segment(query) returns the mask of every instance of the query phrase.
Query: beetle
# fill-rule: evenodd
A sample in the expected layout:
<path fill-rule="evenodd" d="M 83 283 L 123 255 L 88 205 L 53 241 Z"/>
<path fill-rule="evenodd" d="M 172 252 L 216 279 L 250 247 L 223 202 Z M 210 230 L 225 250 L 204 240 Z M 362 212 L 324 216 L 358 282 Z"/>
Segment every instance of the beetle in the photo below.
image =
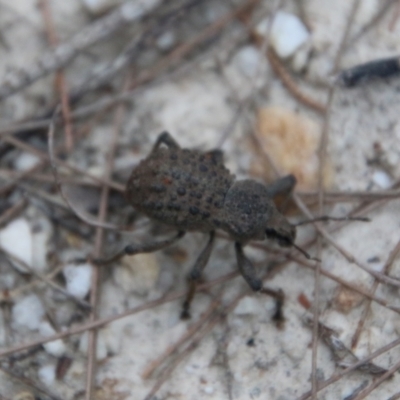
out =
<path fill-rule="evenodd" d="M 283 247 L 295 246 L 296 228 L 278 210 L 273 201 L 273 197 L 279 193 L 291 191 L 297 182 L 293 174 L 282 178 L 267 186 L 251 179 L 237 180 L 223 164 L 223 154 L 220 150 L 202 151 L 181 148 L 168 132 L 163 132 L 158 137 L 149 155 L 134 168 L 127 183 L 125 195 L 128 202 L 138 211 L 153 219 L 177 229 L 177 235 L 169 239 L 141 244 L 129 245 L 106 262 L 111 262 L 125 254 L 130 255 L 151 252 L 167 247 L 179 239 L 188 231 L 202 232 L 209 235 L 209 240 L 194 264 L 189 275 L 189 289 L 182 309 L 181 318 L 190 318 L 190 305 L 196 290 L 196 286 L 211 254 L 217 228 L 224 231 L 234 240 L 238 269 L 252 290 L 273 296 L 277 303 L 275 319 L 283 319 L 281 310 L 284 298 L 283 291 L 263 287 L 262 281 L 258 276 L 254 266 L 244 253 L 243 248 L 250 240 L 272 239 Z"/>

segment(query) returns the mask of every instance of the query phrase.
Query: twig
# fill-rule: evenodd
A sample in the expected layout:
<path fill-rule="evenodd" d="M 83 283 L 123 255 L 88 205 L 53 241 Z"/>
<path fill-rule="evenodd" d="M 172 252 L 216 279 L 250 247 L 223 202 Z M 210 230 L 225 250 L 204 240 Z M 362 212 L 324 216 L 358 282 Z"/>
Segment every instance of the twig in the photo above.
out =
<path fill-rule="evenodd" d="M 0 370 L 4 373 L 13 378 L 19 381 L 24 385 L 30 387 L 36 391 L 43 394 L 47 397 L 52 400 L 62 400 L 60 397 L 54 394 L 49 391 L 44 387 L 41 385 L 39 385 L 31 379 L 25 376 L 21 373 L 18 373 L 10 369 L 3 367 L 5 366 L 0 366 Z"/>
<path fill-rule="evenodd" d="M 28 70 L 14 70 L 4 81 L 0 83 L 0 99 L 3 99 L 25 88 L 41 78 L 65 66 L 77 56 L 80 52 L 86 48 L 107 38 L 116 31 L 121 29 L 134 21 L 139 19 L 158 6 L 161 0 L 153 0 L 145 2 L 135 2 L 127 1 L 115 10 L 104 17 L 94 22 L 83 29 L 68 41 L 60 45 L 52 51 L 49 51 L 43 54 L 37 64 L 30 65 Z"/>
<path fill-rule="evenodd" d="M 352 400 L 362 400 L 364 399 L 376 388 L 386 380 L 391 377 L 394 373 L 400 369 L 400 361 L 399 361 L 384 374 L 380 377 L 374 381 L 354 399 Z"/>
<path fill-rule="evenodd" d="M 88 353 L 87 374 L 85 398 L 91 400 L 94 386 L 96 371 L 96 358 L 97 336 L 97 329 L 89 330 L 88 345 Z M 115 113 L 113 134 L 108 144 L 108 156 L 104 178 L 108 181 L 111 177 L 114 163 L 114 159 L 118 136 L 121 129 L 125 111 L 125 107 L 120 103 Z M 100 270 L 98 266 L 92 264 L 92 275 L 90 297 L 90 303 L 92 307 L 92 311 L 89 317 L 89 322 L 94 322 L 97 318 L 97 306 L 99 294 Z M 98 221 L 103 225 L 106 218 L 108 205 L 109 187 L 104 185 L 101 192 L 100 204 L 98 216 Z M 104 236 L 104 232 L 103 228 L 97 228 L 93 256 L 96 258 L 102 258 L 102 253 L 103 242 Z M 128 87 L 129 77 L 124 84 L 122 91 L 125 91 Z"/>
<path fill-rule="evenodd" d="M 368 300 L 364 307 L 364 309 L 357 325 L 356 331 L 353 335 L 351 342 L 351 347 L 354 348 L 357 346 L 366 318 L 369 313 L 371 304 L 371 300 Z M 382 270 L 382 275 L 386 275 L 388 274 L 393 263 L 400 251 L 400 242 L 399 240 L 394 248 L 390 253 L 386 262 Z M 375 294 L 377 288 L 380 282 L 375 278 L 375 280 L 370 291 L 372 295 Z"/>
<path fill-rule="evenodd" d="M 154 372 L 169 356 L 175 352 L 198 331 L 211 316 L 220 303 L 220 295 L 219 298 L 213 301 L 197 322 L 191 325 L 189 329 L 172 345 L 171 345 L 156 359 L 151 362 L 144 370 L 141 375 L 142 379 L 148 379 Z"/>
<path fill-rule="evenodd" d="M 87 173 L 85 170 L 70 164 L 64 161 L 54 157 L 53 159 L 53 163 L 73 171 L 80 175 L 85 176 L 99 183 L 108 185 L 111 188 L 120 192 L 124 192 L 125 188 L 124 185 L 108 180 L 103 179 Z M 44 152 L 39 150 L 32 146 L 10 135 L 6 135 L 2 140 L 19 148 L 33 154 L 37 156 L 43 160 L 49 162 L 50 160 L 49 155 Z M 53 125 L 53 131 L 54 129 L 54 124 L 53 122 L 48 126 Z"/>
<path fill-rule="evenodd" d="M 381 6 L 374 17 L 365 25 L 361 28 L 359 32 L 352 38 L 351 38 L 346 46 L 346 48 L 348 48 L 355 44 L 355 42 L 359 40 L 359 39 L 376 25 L 386 14 L 394 4 L 398 2 L 398 0 L 386 0 Z"/>
<path fill-rule="evenodd" d="M 332 384 L 338 381 L 343 377 L 347 375 L 352 371 L 357 369 L 364 364 L 365 364 L 384 353 L 400 345 L 400 339 L 397 339 L 382 347 L 371 354 L 367 357 L 359 361 L 348 367 L 341 372 L 336 374 L 323 382 L 319 382 L 317 391 L 320 391 L 326 388 Z M 295 400 L 305 400 L 309 399 L 311 395 L 311 391 L 308 391 Z M 383 379 L 383 380 L 387 379 L 386 373 L 379 378 L 379 380 Z M 392 367 L 388 372 L 392 371 Z M 390 373 L 393 374 L 393 372 Z"/>
<path fill-rule="evenodd" d="M 71 120 L 71 112 L 69 104 L 69 97 L 65 75 L 61 69 L 56 72 L 55 81 L 56 87 L 59 93 L 61 101 L 61 108 L 64 122 L 65 144 L 67 151 L 70 152 L 73 147 L 73 134 Z M 50 4 L 49 5 L 49 0 L 39 0 L 39 7 L 42 13 L 43 19 L 45 24 L 48 41 L 51 47 L 54 48 L 59 44 L 59 41 L 54 27 Z"/>
<path fill-rule="evenodd" d="M 328 137 L 331 113 L 330 112 L 334 94 L 334 87 L 330 87 L 328 95 L 327 112 L 325 114 L 318 154 L 319 165 L 318 174 L 318 199 L 319 215 L 321 216 L 323 212 L 324 202 L 323 177 L 323 172 L 325 167 L 325 163 L 327 151 Z M 317 262 L 315 270 L 314 287 L 314 302 L 315 304 L 313 309 L 314 321 L 312 343 L 312 371 L 311 376 L 313 399 L 317 399 L 317 369 L 318 331 L 320 288 L 321 262 Z M 317 236 L 317 258 L 321 259 L 322 247 L 322 241 L 320 236 Z M 295 202 L 297 196 L 294 195 Z"/>
<path fill-rule="evenodd" d="M 12 254 L 7 251 L 0 245 L 0 252 L 4 254 L 9 258 L 17 263 L 25 270 L 24 273 L 28 273 L 44 283 L 51 287 L 55 290 L 61 293 L 73 301 L 77 304 L 85 309 L 91 309 L 90 304 L 83 300 L 78 298 L 70 293 L 62 287 L 57 284 L 50 279 L 45 275 L 43 275 L 34 270 L 32 267 L 18 257 Z"/>
<path fill-rule="evenodd" d="M 214 315 L 208 322 L 206 326 L 202 329 L 196 338 L 183 350 L 179 354 L 176 358 L 168 367 L 163 373 L 161 377 L 157 381 L 153 387 L 143 400 L 151 400 L 155 394 L 170 376 L 173 371 L 179 363 L 195 349 L 199 345 L 201 341 L 214 327 L 223 317 L 219 315 Z M 229 304 L 224 310 L 225 315 L 229 313 L 237 304 L 244 295 L 240 294 L 232 301 Z"/>
<path fill-rule="evenodd" d="M 354 285 L 342 278 L 333 274 L 327 270 L 321 269 L 321 274 L 345 287 L 355 291 L 365 297 L 370 299 L 378 304 L 395 312 L 400 314 L 400 307 L 394 306 L 389 304 L 388 301 L 374 296 L 367 290 L 358 286 Z M 315 263 L 310 262 L 302 258 L 289 254 L 287 257 L 306 267 L 312 269 L 316 269 Z"/>
<path fill-rule="evenodd" d="M 279 58 L 272 49 L 267 49 L 267 56 L 271 66 L 274 71 L 278 76 L 284 85 L 293 96 L 295 98 L 301 103 L 311 108 L 320 113 L 324 114 L 327 110 L 327 106 L 311 98 L 300 90 L 294 81 L 281 62 Z"/>
<path fill-rule="evenodd" d="M 35 340 L 28 343 L 22 344 L 2 350 L 0 350 L 0 358 L 6 357 L 16 352 L 18 352 L 52 341 L 84 332 L 88 330 L 101 327 L 112 322 L 164 304 L 174 301 L 183 297 L 188 293 L 184 290 L 167 296 L 163 296 L 155 300 L 146 303 L 142 305 L 128 310 L 118 315 L 115 315 L 84 324 L 47 337 Z M 199 291 L 204 290 L 228 281 L 238 276 L 238 272 L 235 271 L 227 274 L 206 284 L 199 285 L 198 289 Z"/>
<path fill-rule="evenodd" d="M 341 39 L 338 50 L 335 57 L 333 71 L 331 72 L 337 72 L 340 66 L 341 57 L 346 48 L 346 45 L 348 41 L 353 22 L 359 8 L 361 1 L 362 0 L 353 0 L 353 1 L 349 16 L 348 16 L 344 32 Z"/>
<path fill-rule="evenodd" d="M 28 204 L 26 198 L 23 198 L 17 202 L 12 206 L 5 211 L 1 216 L 0 214 L 0 228 L 1 228 L 7 224 L 24 210 Z"/>

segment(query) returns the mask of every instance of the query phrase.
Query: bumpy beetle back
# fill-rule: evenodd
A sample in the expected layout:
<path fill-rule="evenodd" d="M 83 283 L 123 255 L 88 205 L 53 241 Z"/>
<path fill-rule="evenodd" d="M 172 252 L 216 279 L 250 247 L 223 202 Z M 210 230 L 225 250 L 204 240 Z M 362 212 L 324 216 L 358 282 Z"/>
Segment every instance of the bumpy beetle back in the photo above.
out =
<path fill-rule="evenodd" d="M 194 231 L 209 232 L 214 230 L 220 226 L 220 213 L 224 203 L 226 194 L 235 178 L 223 164 L 222 153 L 218 150 L 207 152 L 202 152 L 188 149 L 159 147 L 151 152 L 149 156 L 145 159 L 133 170 L 128 182 L 126 192 L 127 200 L 139 211 L 154 219 L 183 231 Z"/>

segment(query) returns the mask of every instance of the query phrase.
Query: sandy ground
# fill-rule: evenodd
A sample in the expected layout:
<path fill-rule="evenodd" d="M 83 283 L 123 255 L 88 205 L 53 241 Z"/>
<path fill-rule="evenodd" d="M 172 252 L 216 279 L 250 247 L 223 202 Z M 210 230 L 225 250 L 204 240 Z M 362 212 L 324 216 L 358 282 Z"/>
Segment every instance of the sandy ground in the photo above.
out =
<path fill-rule="evenodd" d="M 242 22 L 230 23 L 218 38 L 199 48 L 177 67 L 134 89 L 126 101 L 117 143 L 113 178 L 123 185 L 131 170 L 150 150 L 158 134 L 167 129 L 182 146 L 209 150 L 221 145 L 227 166 L 239 178 L 258 178 L 265 164 L 252 139 L 257 120 L 257 109 L 275 106 L 314 121 L 319 131 L 326 127 L 332 182 L 329 191 L 364 192 L 388 190 L 400 175 L 400 124 L 398 114 L 400 83 L 398 78 L 370 83 L 353 89 L 335 88 L 328 114 L 324 115 L 295 100 L 272 70 L 259 48 L 247 35 Z M 273 277 L 264 283 L 270 287 L 285 291 L 285 325 L 278 327 L 272 320 L 274 300 L 251 292 L 242 278 L 235 277 L 195 296 L 191 321 L 179 320 L 181 298 L 121 319 L 98 329 L 96 387 L 93 399 L 144 399 L 157 382 L 164 382 L 152 399 L 299 399 L 312 388 L 312 327 L 304 321 L 311 316 L 317 300 L 314 271 L 304 266 L 305 258 L 295 251 L 291 253 L 301 261 L 291 263 L 274 251 L 250 245 L 245 250 L 262 272 L 274 269 Z M 320 277 L 318 293 L 320 322 L 334 331 L 317 340 L 316 378 L 324 382 L 358 359 L 364 358 L 400 337 L 399 313 L 388 308 L 400 308 L 398 279 L 378 286 L 374 295 L 387 305 L 372 302 L 357 344 L 349 351 L 357 326 L 369 304 L 365 297 L 355 292 L 354 286 L 367 294 L 374 287 L 374 276 L 359 266 L 380 273 L 398 241 L 400 201 L 394 199 L 365 214 L 372 222 L 350 222 L 329 237 L 353 258 L 351 263 L 327 240 L 322 240 L 321 268 L 354 287 L 349 289 L 324 275 Z M 124 259 L 112 268 L 102 268 L 99 285 L 98 318 L 108 318 L 166 295 L 185 291 L 187 273 L 207 239 L 203 234 L 190 233 L 168 250 Z M 1 399 L 84 399 L 87 365 L 87 335 L 80 334 L 65 338 L 55 351 L 41 348 L 16 360 L 2 359 L 0 378 Z M 4 255 L 1 261 L 0 288 L 12 294 L 4 303 L 0 323 L 1 350 L 85 323 L 88 313 L 52 288 L 37 284 L 25 287 L 34 277 L 19 273 Z M 310 51 L 303 70 L 293 78 L 299 88 L 323 105 L 327 101 L 336 56 L 353 7 L 348 1 L 303 0 L 303 12 L 311 30 Z M 64 217 L 89 234 L 84 238 L 56 223 L 49 215 L 46 200 L 30 189 L 36 182 L 27 180 L 8 195 L 7 204 L 16 204 L 24 193 L 29 201 L 18 218 L 26 220 L 32 232 L 36 272 L 46 274 L 94 251 L 94 230 L 63 213 Z M 0 2 L 0 77 L 18 69 L 29 68 L 48 49 L 42 15 L 34 0 Z M 351 40 L 371 22 L 381 7 L 381 1 L 367 0 L 358 6 L 339 65 L 341 69 L 374 59 L 400 54 L 400 23 L 394 18 L 399 6 L 394 1 L 387 13 L 355 41 Z M 115 123 L 114 107 L 73 124 L 81 136 L 66 159 L 72 164 L 96 176 L 103 177 Z M 57 99 L 52 74 L 0 102 L 0 129 L 40 115 Z M 106 60 L 115 59 L 138 29 L 135 24 L 82 52 L 64 71 L 69 88 L 76 88 Z M 79 0 L 55 1 L 51 3 L 53 22 L 61 43 L 97 17 L 89 15 Z M 167 29 L 174 43 L 181 43 L 225 15 L 230 10 L 228 1 L 205 2 L 198 13 L 192 11 L 185 24 Z M 317 394 L 318 399 L 351 399 L 382 376 L 367 369 L 351 372 Z M 204 275 L 206 283 L 237 269 L 232 241 L 219 237 Z M 112 231 L 104 236 L 103 254 L 110 254 L 129 240 L 147 240 L 159 231 L 166 236 L 172 234 L 139 218 L 134 233 L 119 235 Z M 196 335 L 175 350 L 175 356 L 182 351 L 182 360 L 169 356 L 151 378 L 143 379 L 143 372 L 200 320 L 211 306 L 213 314 L 192 332 Z M 69 185 L 66 191 L 72 202 L 88 211 L 96 210 L 100 193 L 83 186 Z M 150 42 L 134 64 L 131 75 L 149 68 L 171 49 Z M 2 184 L 10 181 L 7 171 L 22 169 L 28 152 L 13 148 L 2 154 Z M 88 105 L 122 89 L 125 70 L 112 79 L 106 87 L 85 96 L 75 107 Z M 120 196 L 110 201 L 110 220 L 117 224 L 131 223 L 133 213 Z M 364 399 L 388 399 L 399 393 L 400 379 L 397 372 Z M 16 307 L 32 294 L 45 310 L 32 324 L 21 316 L 27 309 Z M 400 352 L 396 347 L 374 359 L 374 364 L 388 371 L 400 361 Z M 331 215 L 344 215 L 361 202 L 353 198 L 324 208 Z M 270 2 L 260 1 L 251 19 L 254 23 L 268 16 L 272 9 Z M 62 355 L 73 361 L 64 376 L 57 380 L 54 375 Z M 297 241 L 300 245 L 316 235 L 312 227 L 299 227 Z M 45 131 L 25 140 L 46 152 Z M 45 170 L 51 183 L 40 183 L 43 191 L 62 201 L 52 186 L 50 169 Z M 300 16 L 300 9 L 290 1 L 280 8 Z M 400 264 L 395 258 L 389 276 L 400 277 Z M 66 287 L 65 275 L 54 278 L 59 286 Z M 312 256 L 318 254 L 315 246 L 306 249 Z M 43 321 L 50 321 L 52 329 L 43 328 Z M 27 378 L 10 377 L 6 370 Z M 62 138 L 62 129 L 56 129 L 56 138 Z M 305 218 L 292 214 L 293 221 Z M 231 303 L 241 293 L 241 301 Z"/>

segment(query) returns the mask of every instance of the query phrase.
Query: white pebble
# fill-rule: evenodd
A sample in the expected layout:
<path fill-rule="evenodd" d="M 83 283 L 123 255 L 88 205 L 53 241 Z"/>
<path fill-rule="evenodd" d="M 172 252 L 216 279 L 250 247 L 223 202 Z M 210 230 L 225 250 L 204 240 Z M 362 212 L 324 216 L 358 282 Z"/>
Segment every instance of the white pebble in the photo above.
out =
<path fill-rule="evenodd" d="M 19 218 L 14 220 L 4 227 L 0 232 L 0 244 L 5 250 L 30 266 L 32 265 L 32 235 L 29 223 L 23 218 Z M 13 260 L 13 264 L 22 272 L 26 272 L 25 268 L 17 262 Z"/>
<path fill-rule="evenodd" d="M 278 11 L 272 23 L 270 34 L 270 43 L 280 58 L 287 58 L 293 55 L 297 49 L 309 39 L 310 35 L 306 28 L 298 17 L 292 14 L 281 11 Z"/>
<path fill-rule="evenodd" d="M 16 157 L 13 163 L 14 164 L 14 168 L 19 171 L 24 171 L 28 170 L 32 168 L 39 163 L 40 159 L 36 156 L 33 154 L 23 152 L 25 153 L 22 153 Z"/>
<path fill-rule="evenodd" d="M 13 307 L 12 314 L 13 322 L 17 325 L 26 327 L 32 330 L 38 329 L 42 319 L 45 313 L 43 306 L 39 298 L 36 295 L 32 294 L 20 299 Z"/>
<path fill-rule="evenodd" d="M 47 386 L 48 386 L 52 385 L 55 381 L 56 371 L 55 365 L 45 365 L 40 368 L 38 372 L 39 379 Z"/>
<path fill-rule="evenodd" d="M 234 311 L 234 314 L 237 315 L 241 316 L 248 315 L 254 315 L 258 314 L 262 311 L 259 303 L 255 297 L 247 296 L 246 296 L 239 302 Z"/>
<path fill-rule="evenodd" d="M 159 37 L 158 38 L 156 43 L 158 48 L 163 51 L 167 51 L 173 47 L 176 41 L 176 39 L 175 35 L 173 31 L 168 31 L 164 33 Z"/>
<path fill-rule="evenodd" d="M 66 282 L 66 289 L 69 293 L 78 298 L 83 299 L 89 293 L 91 281 L 91 269 L 92 267 L 88 264 L 82 264 L 78 265 L 74 264 L 68 264 L 63 269 L 63 274 L 65 278 Z"/>
<path fill-rule="evenodd" d="M 387 189 L 391 187 L 393 183 L 391 178 L 386 172 L 378 170 L 373 173 L 372 178 L 373 182 L 378 186 L 383 189 Z"/>
<path fill-rule="evenodd" d="M 211 386 L 205 386 L 203 389 L 203 391 L 205 394 L 212 395 L 214 392 L 214 388 Z"/>
<path fill-rule="evenodd" d="M 234 57 L 233 62 L 238 68 L 242 73 L 244 75 L 249 78 L 255 78 L 258 73 L 262 73 L 264 69 L 262 63 L 264 57 L 261 57 L 261 54 L 258 49 L 253 46 L 245 46 L 238 51 Z"/>
<path fill-rule="evenodd" d="M 60 339 L 45 343 L 42 345 L 47 353 L 56 357 L 60 357 L 65 354 L 66 348 L 64 342 Z M 41 335 L 45 337 L 50 336 L 55 334 L 56 332 L 53 328 L 48 321 L 44 321 L 40 323 L 39 327 L 39 331 Z"/>

